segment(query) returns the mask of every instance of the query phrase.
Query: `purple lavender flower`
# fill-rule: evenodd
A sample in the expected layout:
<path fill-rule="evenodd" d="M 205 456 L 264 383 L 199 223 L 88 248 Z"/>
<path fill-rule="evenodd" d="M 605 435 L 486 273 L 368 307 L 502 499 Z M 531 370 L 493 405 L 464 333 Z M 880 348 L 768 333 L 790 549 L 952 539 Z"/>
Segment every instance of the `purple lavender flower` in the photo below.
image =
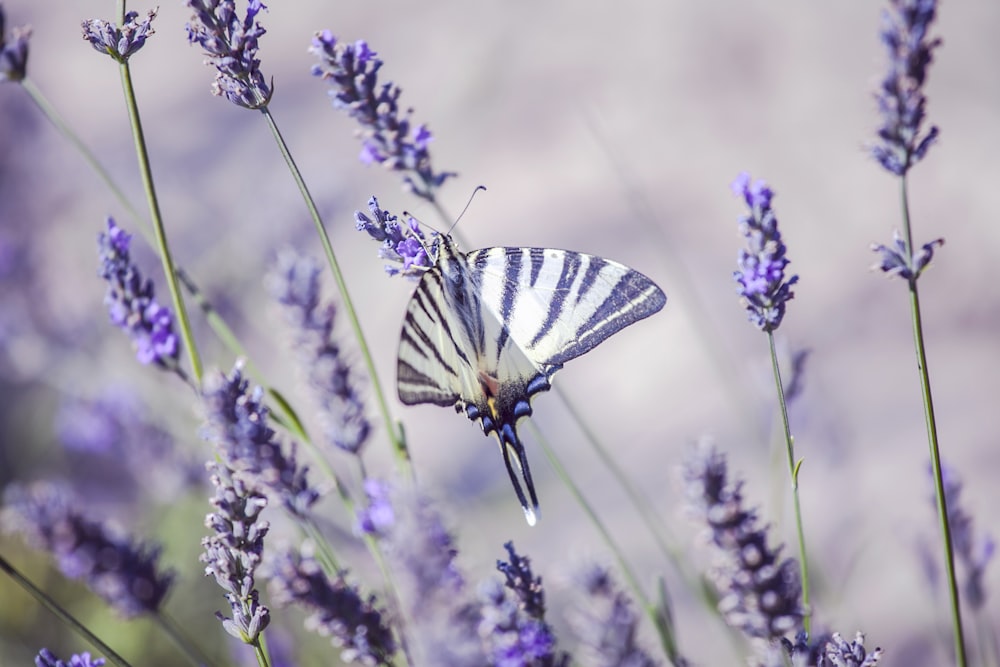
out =
<path fill-rule="evenodd" d="M 271 562 L 269 591 L 276 604 L 284 606 L 294 602 L 306 608 L 310 614 L 306 621 L 306 628 L 329 637 L 334 645 L 342 649 L 340 656 L 345 663 L 358 662 L 365 665 L 391 665 L 396 649 L 396 643 L 382 613 L 376 610 L 374 596 L 363 599 L 356 588 L 348 585 L 342 575 L 331 581 L 312 557 L 289 551 L 278 556 Z"/>
<path fill-rule="evenodd" d="M 213 95 L 223 96 L 236 105 L 250 109 L 256 109 L 266 106 L 269 102 L 273 91 L 260 71 L 260 60 L 256 57 L 258 49 L 258 39 L 267 32 L 255 19 L 258 13 L 266 8 L 260 0 L 249 0 L 246 16 L 241 20 L 236 10 L 234 0 L 187 0 L 186 5 L 195 12 L 186 27 L 189 43 L 199 43 L 205 51 L 206 63 L 216 67 L 217 73 L 212 88 Z"/>
<path fill-rule="evenodd" d="M 290 251 L 279 254 L 277 264 L 269 279 L 272 294 L 284 307 L 286 319 L 293 328 L 302 365 L 320 403 L 324 434 L 331 444 L 353 454 L 359 453 L 370 432 L 370 424 L 365 415 L 365 405 L 356 387 L 356 377 L 333 335 L 336 311 L 332 303 L 324 305 L 320 304 L 320 267 L 316 262 Z"/>
<path fill-rule="evenodd" d="M 515 550 L 512 542 L 508 542 L 504 544 L 511 562 L 497 561 L 497 569 L 505 576 L 507 588 L 514 592 L 518 599 L 521 607 L 528 616 L 540 620 L 544 619 L 545 611 L 545 600 L 541 577 L 535 577 L 530 567 L 530 562 L 527 557 L 518 555 Z"/>
<path fill-rule="evenodd" d="M 395 522 L 395 513 L 392 506 L 390 495 L 390 487 L 386 482 L 373 478 L 365 478 L 363 486 L 367 501 L 364 508 L 358 511 L 357 524 L 359 532 L 376 536 L 387 536 Z"/>
<path fill-rule="evenodd" d="M 356 227 L 358 231 L 365 231 L 375 240 L 383 243 L 378 256 L 397 264 L 402 264 L 402 269 L 392 265 L 384 267 L 389 276 L 402 275 L 412 279 L 419 279 L 433 263 L 426 251 L 428 243 L 424 233 L 415 219 L 410 216 L 405 227 L 399 225 L 397 216 L 380 208 L 377 198 L 373 196 L 368 203 L 372 218 L 360 211 L 355 212 Z"/>
<path fill-rule="evenodd" d="M 984 584 L 985 571 L 996 550 L 996 543 L 991 535 L 977 538 L 973 528 L 973 518 L 962 506 L 961 494 L 963 489 L 963 482 L 955 470 L 947 466 L 942 466 L 944 494 L 954 551 L 967 573 L 963 588 L 965 593 L 964 599 L 974 611 L 981 609 L 987 599 Z M 931 499 L 936 508 L 936 498 L 932 495 Z M 932 468 L 928 474 L 933 474 Z"/>
<path fill-rule="evenodd" d="M 932 126 L 925 134 L 922 129 L 925 116 L 926 99 L 923 89 L 933 52 L 941 43 L 940 39 L 928 39 L 928 32 L 936 13 L 937 0 L 890 0 L 891 10 L 883 10 L 880 38 L 888 53 L 889 66 L 876 97 L 883 123 L 878 131 L 879 143 L 872 147 L 872 154 L 885 169 L 899 176 L 905 175 L 912 166 L 922 159 L 939 134 L 938 127 Z"/>
<path fill-rule="evenodd" d="M 783 318 L 787 302 L 795 296 L 790 287 L 798 281 L 798 276 L 793 276 L 786 281 L 784 271 L 789 262 L 785 256 L 786 248 L 782 242 L 777 220 L 771 208 L 773 192 L 762 179 L 752 183 L 749 173 L 742 172 L 730 186 L 735 194 L 743 199 L 750 209 L 750 214 L 742 217 L 739 223 L 740 231 L 748 241 L 748 249 L 741 249 L 738 260 L 739 270 L 732 275 L 739 284 L 738 293 L 748 313 L 749 320 L 762 331 L 771 332 L 777 329 Z"/>
<path fill-rule="evenodd" d="M 115 23 L 98 19 L 90 19 L 82 22 L 83 38 L 91 43 L 95 50 L 108 55 L 118 62 L 124 63 L 136 52 L 143 47 L 148 37 L 155 33 L 151 23 L 158 11 L 154 9 L 148 12 L 145 19 L 138 20 L 138 12 L 131 11 L 126 14 L 124 24 L 119 28 Z"/>
<path fill-rule="evenodd" d="M 329 30 L 315 34 L 310 51 L 320 60 L 312 69 L 312 74 L 328 81 L 331 86 L 330 97 L 335 108 L 343 109 L 361 125 L 360 137 L 362 141 L 361 161 L 367 164 L 377 163 L 390 170 L 405 172 L 404 185 L 415 194 L 429 201 L 434 201 L 436 191 L 454 172 L 434 173 L 428 146 L 432 135 L 424 125 L 413 125 L 411 119 L 413 109 L 400 110 L 399 100 L 402 90 L 391 82 L 378 84 L 378 73 L 383 63 L 363 40 L 352 43 L 338 42 Z"/>
<path fill-rule="evenodd" d="M 63 661 L 48 649 L 44 648 L 39 651 L 35 659 L 35 663 L 36 667 L 102 667 L 106 661 L 102 658 L 91 659 L 89 652 L 72 655 L 68 662 Z"/>
<path fill-rule="evenodd" d="M 98 273 L 108 284 L 104 302 L 108 307 L 111 321 L 131 336 L 139 362 L 145 364 L 154 363 L 161 367 L 178 373 L 182 372 L 177 363 L 180 349 L 178 340 L 173 328 L 173 316 L 169 309 L 158 304 L 155 300 L 153 282 L 143 277 L 137 265 L 131 260 L 129 252 L 131 236 L 117 226 L 110 216 L 107 221 L 108 231 L 99 235 L 99 249 L 101 265 Z"/>
<path fill-rule="evenodd" d="M 790 558 L 780 560 L 781 546 L 773 548 L 768 545 L 767 530 L 759 527 L 757 511 L 745 508 L 742 493 L 742 481 L 730 482 L 725 457 L 707 445 L 697 448 L 685 463 L 684 474 L 690 508 L 693 514 L 708 525 L 710 537 L 723 559 L 716 571 L 711 574 L 720 596 L 719 608 L 730 625 L 755 638 L 778 639 L 801 629 L 803 622 L 803 610 L 801 606 L 801 584 L 797 561 Z"/>
<path fill-rule="evenodd" d="M 763 661 L 757 664 L 762 667 L 875 667 L 882 655 L 882 648 L 877 648 L 869 654 L 864 647 L 864 634 L 857 632 L 854 642 L 848 642 L 838 633 L 820 635 L 812 639 L 803 631 L 796 636 L 794 643 L 784 638 L 779 642 L 774 642 L 765 647 Z"/>
<path fill-rule="evenodd" d="M 913 285 L 933 258 L 935 249 L 944 245 L 944 239 L 940 238 L 924 244 L 920 250 L 911 254 L 907 252 L 907 245 L 897 230 L 894 229 L 892 245 L 872 244 L 871 249 L 880 255 L 880 260 L 872 268 L 881 270 L 891 276 L 898 276 Z"/>
<path fill-rule="evenodd" d="M 581 644 L 582 664 L 591 666 L 616 665 L 632 667 L 654 667 L 659 664 L 639 645 L 637 636 L 639 617 L 633 609 L 627 594 L 619 590 L 608 570 L 599 566 L 591 566 L 577 576 L 585 593 L 589 596 L 589 603 L 581 609 L 571 625 Z"/>
<path fill-rule="evenodd" d="M 0 517 L 0 523 L 6 532 L 20 534 L 31 547 L 53 554 L 61 572 L 69 578 L 82 580 L 124 618 L 131 618 L 143 614 L 156 614 L 168 592 L 174 576 L 172 572 L 158 572 L 159 547 L 136 543 L 115 532 L 106 524 L 89 519 L 78 512 L 79 502 L 71 497 L 65 488 L 53 484 L 37 483 L 29 487 L 10 485 L 4 495 L 4 507 Z"/>
<path fill-rule="evenodd" d="M 0 5 L 0 83 L 7 81 L 19 82 L 26 77 L 26 66 L 29 50 L 28 45 L 31 34 L 31 28 L 26 26 L 13 28 L 8 37 L 5 31 L 6 18 L 2 5 Z"/>
<path fill-rule="evenodd" d="M 208 464 L 215 493 L 210 502 L 216 511 L 207 515 L 205 525 L 215 533 L 201 540 L 204 552 L 198 559 L 206 564 L 205 574 L 214 576 L 217 583 L 224 591 L 233 613 L 232 619 L 216 612 L 227 633 L 247 644 L 257 645 L 259 635 L 270 622 L 269 608 L 260 604 L 254 577 L 263 555 L 263 540 L 269 529 L 269 522 L 258 517 L 267 504 L 266 497 L 251 487 L 224 465 Z"/>
<path fill-rule="evenodd" d="M 249 382 L 243 377 L 238 363 L 229 377 L 218 376 L 205 388 L 204 399 L 211 429 L 211 436 L 216 443 L 219 454 L 226 465 L 274 492 L 288 511 L 303 518 L 319 497 L 319 492 L 307 483 L 308 466 L 297 467 L 293 449 L 287 457 L 283 452 L 274 432 L 268 425 L 268 409 L 262 403 L 263 390 L 258 386 L 249 392 Z"/>

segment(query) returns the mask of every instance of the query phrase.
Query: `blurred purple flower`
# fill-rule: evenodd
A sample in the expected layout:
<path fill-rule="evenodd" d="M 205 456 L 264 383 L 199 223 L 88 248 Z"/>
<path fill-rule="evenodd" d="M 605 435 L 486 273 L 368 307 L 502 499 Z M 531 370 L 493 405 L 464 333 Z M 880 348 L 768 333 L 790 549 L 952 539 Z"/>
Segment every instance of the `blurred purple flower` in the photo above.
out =
<path fill-rule="evenodd" d="M 900 235 L 898 230 L 894 230 L 893 235 L 894 239 L 892 245 L 872 244 L 871 249 L 880 255 L 880 260 L 872 268 L 881 270 L 891 276 L 898 276 L 913 285 L 933 258 L 935 249 L 944 245 L 944 238 L 939 238 L 923 245 L 920 250 L 911 254 L 907 252 L 907 245 Z"/>
<path fill-rule="evenodd" d="M 108 283 L 104 301 L 109 310 L 111 321 L 131 336 L 139 362 L 145 364 L 154 363 L 161 367 L 178 373 L 182 372 L 177 363 L 180 348 L 177 336 L 174 332 L 172 312 L 165 307 L 160 306 L 155 300 L 153 282 L 144 278 L 137 265 L 132 262 L 129 252 L 131 236 L 117 226 L 110 216 L 107 221 L 108 231 L 100 234 L 98 240 L 100 259 L 99 275 Z"/>
<path fill-rule="evenodd" d="M 270 622 L 269 608 L 259 603 L 259 594 L 255 586 L 255 573 L 261 562 L 265 537 L 269 529 L 269 522 L 258 517 L 267 504 L 266 498 L 239 478 L 226 466 L 214 463 L 209 465 L 211 481 L 216 491 L 210 502 L 216 511 L 206 516 L 206 526 L 215 533 L 202 539 L 203 552 L 198 561 L 206 564 L 205 575 L 213 575 L 218 585 L 224 590 L 233 614 L 232 618 L 216 613 L 227 633 L 247 644 L 257 645 L 259 636 Z"/>
<path fill-rule="evenodd" d="M 36 667 L 102 667 L 107 662 L 102 658 L 91 659 L 89 652 L 72 655 L 68 662 L 63 661 L 48 649 L 44 648 L 39 651 L 35 659 L 35 663 Z"/>
<path fill-rule="evenodd" d="M 248 382 L 243 377 L 238 363 L 229 377 L 219 374 L 209 380 L 203 395 L 210 427 L 210 436 L 216 443 L 218 452 L 225 465 L 275 493 L 287 510 L 296 516 L 304 517 L 319 497 L 319 492 L 309 485 L 307 478 L 308 466 L 297 467 L 293 447 L 289 456 L 284 454 L 273 430 L 268 425 L 268 408 L 262 404 L 263 390 L 257 386 L 250 392 Z"/>
<path fill-rule="evenodd" d="M 425 125 L 412 126 L 412 109 L 401 110 L 398 101 L 402 90 L 391 82 L 378 84 L 378 73 L 383 63 L 363 40 L 352 43 L 339 42 L 330 31 L 322 31 L 315 34 L 310 50 L 320 62 L 312 67 L 312 74 L 328 81 L 331 86 L 330 97 L 335 108 L 343 109 L 361 125 L 360 137 L 362 141 L 361 161 L 367 164 L 378 163 L 390 170 L 405 172 L 404 184 L 413 193 L 429 201 L 434 201 L 436 191 L 447 179 L 455 174 L 450 172 L 434 173 L 428 146 L 432 136 Z"/>
<path fill-rule="evenodd" d="M 823 634 L 811 639 L 803 630 L 796 637 L 794 643 L 783 637 L 780 642 L 772 642 L 763 648 L 763 662 L 754 663 L 759 667 L 875 667 L 882 656 L 882 648 L 877 648 L 869 654 L 864 647 L 864 634 L 857 632 L 854 642 L 847 642 L 839 633 Z"/>
<path fill-rule="evenodd" d="M 112 22 L 96 19 L 90 19 L 82 22 L 83 38 L 89 42 L 97 51 L 108 55 L 118 62 L 124 63 L 135 53 L 143 47 L 148 37 L 156 33 L 152 26 L 152 20 L 156 17 L 157 9 L 151 9 L 147 14 L 146 18 L 138 20 L 138 13 L 134 11 L 128 12 L 125 16 L 125 23 L 120 27 Z"/>
<path fill-rule="evenodd" d="M 733 192 L 744 200 L 751 212 L 739 221 L 740 231 L 748 241 L 748 248 L 740 250 L 738 261 L 739 270 L 732 275 L 739 284 L 738 293 L 748 313 L 749 320 L 762 331 L 771 332 L 777 329 L 785 315 L 786 303 L 795 296 L 790 287 L 798 281 L 798 275 L 786 280 L 784 271 L 789 262 L 785 256 L 786 248 L 781 239 L 777 220 L 771 208 L 773 192 L 762 179 L 752 183 L 749 173 L 743 171 L 731 185 Z"/>
<path fill-rule="evenodd" d="M 271 562 L 269 577 L 269 590 L 276 605 L 284 606 L 294 602 L 305 608 L 310 614 L 306 621 L 307 629 L 329 637 L 334 645 L 342 649 L 339 657 L 346 663 L 359 663 L 372 666 L 393 665 L 396 643 L 382 613 L 376 609 L 373 595 L 364 600 L 355 588 L 348 585 L 342 575 L 331 581 L 313 558 L 290 550 L 275 557 Z"/>
<path fill-rule="evenodd" d="M 104 524 L 85 517 L 78 510 L 79 502 L 63 487 L 49 483 L 37 483 L 27 487 L 15 484 L 6 488 L 0 522 L 5 532 L 20 534 L 31 547 L 54 555 L 61 572 L 69 578 L 84 580 L 89 587 L 123 617 L 130 618 L 143 614 L 156 614 L 170 588 L 174 573 L 158 571 L 159 547 L 133 542 Z"/>
<path fill-rule="evenodd" d="M 213 95 L 223 96 L 236 105 L 250 109 L 256 109 L 268 105 L 273 91 L 260 71 L 260 60 L 256 58 L 259 38 L 267 32 L 255 19 L 259 11 L 267 9 L 260 0 L 249 0 L 245 17 L 241 20 L 236 10 L 235 0 L 187 0 L 186 5 L 195 12 L 187 26 L 189 44 L 199 43 L 205 51 L 206 63 L 215 67 L 217 72 L 212 88 Z"/>
<path fill-rule="evenodd" d="M 358 529 L 361 533 L 379 536 L 387 536 L 395 521 L 395 513 L 392 506 L 390 495 L 390 488 L 387 482 L 373 478 L 365 478 L 363 485 L 367 502 L 364 508 L 358 511 L 357 520 Z"/>
<path fill-rule="evenodd" d="M 996 552 L 996 542 L 991 535 L 977 538 L 973 528 L 973 517 L 963 508 L 961 495 L 963 488 L 963 483 L 959 475 L 952 467 L 942 465 L 945 500 L 954 551 L 965 570 L 966 578 L 963 588 L 965 600 L 973 610 L 980 610 L 986 602 L 986 592 L 984 584 L 986 569 Z M 936 498 L 931 494 L 931 502 L 936 507 Z M 928 468 L 929 475 L 933 475 L 933 470 Z"/>
<path fill-rule="evenodd" d="M 296 347 L 300 353 L 300 360 L 320 405 L 324 434 L 329 444 L 357 455 L 368 438 L 371 428 L 365 414 L 365 405 L 356 386 L 357 378 L 334 336 L 334 329 L 336 310 L 332 303 L 320 304 L 320 266 L 310 258 L 302 257 L 291 251 L 280 253 L 268 280 L 272 295 L 283 305 L 286 319 L 294 331 Z"/>
<path fill-rule="evenodd" d="M 7 81 L 19 82 L 26 77 L 26 65 L 29 51 L 28 44 L 32 33 L 31 28 L 26 26 L 13 28 L 8 36 L 5 30 L 6 19 L 3 7 L 0 4 L 0 83 Z"/>
<path fill-rule="evenodd" d="M 753 638 L 778 639 L 802 629 L 801 584 L 797 560 L 780 558 L 782 547 L 772 548 L 768 543 L 767 529 L 759 526 L 757 512 L 744 506 L 741 481 L 730 481 L 725 457 L 709 446 L 703 444 L 694 450 L 685 463 L 684 472 L 689 508 L 692 514 L 708 526 L 711 540 L 722 558 L 716 571 L 711 576 L 720 595 L 719 608 L 728 623 Z"/>
<path fill-rule="evenodd" d="M 928 39 L 928 32 L 936 13 L 937 0 L 890 0 L 891 9 L 883 10 L 880 38 L 887 51 L 889 61 L 888 70 L 876 96 L 882 124 L 878 131 L 879 142 L 871 148 L 872 154 L 883 167 L 892 173 L 901 176 L 922 159 L 939 134 L 938 128 L 934 125 L 924 134 L 922 127 L 925 117 L 926 98 L 923 89 L 933 52 L 941 43 L 941 39 Z"/>
<path fill-rule="evenodd" d="M 384 268 L 390 276 L 401 275 L 413 279 L 419 279 L 433 263 L 427 253 L 427 239 L 418 222 L 410 216 L 405 227 L 399 225 L 397 216 L 380 208 L 377 198 L 373 196 L 369 200 L 368 205 L 372 218 L 360 211 L 355 212 L 356 227 L 358 231 L 364 231 L 375 240 L 383 243 L 378 256 L 403 267 L 388 265 Z"/>

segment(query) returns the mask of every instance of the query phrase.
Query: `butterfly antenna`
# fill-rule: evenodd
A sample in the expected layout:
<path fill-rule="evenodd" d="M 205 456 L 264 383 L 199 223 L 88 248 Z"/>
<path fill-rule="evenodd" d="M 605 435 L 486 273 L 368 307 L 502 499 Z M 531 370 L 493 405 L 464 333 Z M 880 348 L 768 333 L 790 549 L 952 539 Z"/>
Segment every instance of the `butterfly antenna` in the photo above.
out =
<path fill-rule="evenodd" d="M 476 194 L 480 191 L 486 191 L 486 187 L 482 185 L 478 185 L 470 196 L 464 208 L 455 221 L 449 229 L 448 234 L 452 232 L 464 215 L 470 206 Z"/>
<path fill-rule="evenodd" d="M 531 527 L 537 523 L 539 512 L 539 507 L 534 486 L 532 480 L 526 452 L 512 425 L 505 425 L 497 433 L 500 439 L 502 453 L 509 476 L 525 515 L 526 521 Z M 529 505 L 512 462 L 516 464 L 522 475 L 532 503 Z"/>

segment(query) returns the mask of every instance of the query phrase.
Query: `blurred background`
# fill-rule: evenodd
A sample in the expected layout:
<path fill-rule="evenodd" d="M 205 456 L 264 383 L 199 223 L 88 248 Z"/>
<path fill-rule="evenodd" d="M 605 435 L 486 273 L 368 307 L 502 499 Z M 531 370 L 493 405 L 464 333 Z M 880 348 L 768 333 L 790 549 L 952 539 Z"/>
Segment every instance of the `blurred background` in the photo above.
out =
<path fill-rule="evenodd" d="M 434 168 L 460 174 L 442 188 L 442 205 L 455 218 L 477 185 L 485 185 L 458 226 L 471 248 L 507 245 L 569 248 L 618 260 L 652 277 L 669 296 L 665 311 L 625 331 L 562 370 L 555 379 L 641 492 L 649 496 L 685 559 L 700 569 L 709 563 L 699 530 L 684 515 L 678 468 L 692 442 L 710 436 L 747 483 L 744 493 L 793 556 L 794 526 L 765 335 L 748 324 L 733 283 L 743 205 L 728 188 L 743 169 L 768 182 L 798 285 L 777 339 L 785 359 L 807 349 L 802 392 L 790 409 L 798 456 L 806 459 L 799 479 L 818 623 L 851 638 L 857 629 L 887 651 L 886 665 L 941 665 L 951 649 L 945 591 L 928 583 L 926 560 L 941 557 L 905 283 L 872 271 L 871 243 L 888 243 L 901 223 L 899 184 L 866 153 L 879 123 L 873 93 L 886 67 L 878 32 L 882 3 L 720 2 L 383 2 L 277 2 L 259 19 L 267 29 L 258 54 L 275 90 L 271 108 L 327 223 L 396 419 L 403 420 L 419 481 L 437 500 L 457 538 L 461 564 L 472 582 L 492 575 L 504 541 L 512 540 L 546 582 L 552 622 L 564 624 L 576 567 L 612 557 L 524 427 L 543 515 L 537 528 L 526 527 L 493 440 L 449 408 L 400 406 L 394 395 L 395 353 L 411 283 L 387 279 L 375 244 L 354 230 L 353 215 L 374 193 L 385 208 L 446 227 L 429 206 L 400 190 L 400 175 L 360 164 L 354 122 L 329 104 L 326 84 L 310 75 L 312 34 L 326 27 L 343 40 L 365 39 L 386 63 L 379 76 L 403 87 L 402 104 L 431 129 Z M 0 87 L 0 484 L 46 478 L 68 479 L 86 497 L 86 508 L 165 545 L 165 563 L 183 572 L 167 611 L 201 629 L 225 601 L 202 577 L 197 559 L 208 490 L 196 471 L 212 454 L 200 436 L 201 406 L 177 379 L 136 363 L 128 339 L 107 321 L 95 243 L 109 213 L 131 232 L 139 231 L 102 183 L 17 85 Z M 944 4 L 933 32 L 945 40 L 930 70 L 928 116 L 942 136 L 908 180 L 916 242 L 947 239 L 920 284 L 939 432 L 946 461 L 965 480 L 964 503 L 980 534 L 997 533 L 1000 375 L 1000 224 L 1000 81 L 993 65 L 1000 60 L 1000 4 L 977 1 Z M 190 13 L 180 2 L 161 3 L 152 39 L 130 62 L 172 251 L 238 333 L 265 375 L 296 404 L 311 404 L 263 277 L 283 246 L 322 258 L 312 224 L 262 117 L 209 94 L 214 73 L 183 31 Z M 33 25 L 28 75 L 145 212 L 117 66 L 81 39 L 81 20 L 114 17 L 115 2 L 6 0 L 7 26 Z M 537 397 L 534 420 L 624 549 L 649 591 L 662 574 L 673 596 L 681 650 L 698 665 L 743 664 L 689 587 L 664 558 L 558 396 Z M 193 475 L 83 456 L 59 434 L 69 404 L 110 395 L 128 395 L 135 411 L 176 444 Z M 149 665 L 175 664 L 169 645 L 143 621 L 126 627 L 14 538 L 4 537 L 0 550 L 130 657 Z M 41 645 L 76 652 L 85 648 L 5 578 L 0 583 L 0 664 L 26 664 Z M 208 366 L 229 371 L 234 360 L 195 311 L 194 325 Z M 368 470 L 391 477 L 393 465 L 381 426 L 366 449 Z M 352 522 L 338 502 L 324 506 L 333 539 L 349 543 Z M 134 256 L 168 297 L 155 253 L 136 235 Z M 988 569 L 986 618 L 997 609 L 998 568 Z M 646 646 L 655 651 L 654 632 L 644 626 Z M 337 329 L 353 351 L 346 320 Z M 371 569 L 358 549 L 356 570 Z M 143 14 L 152 3 L 131 2 Z"/>

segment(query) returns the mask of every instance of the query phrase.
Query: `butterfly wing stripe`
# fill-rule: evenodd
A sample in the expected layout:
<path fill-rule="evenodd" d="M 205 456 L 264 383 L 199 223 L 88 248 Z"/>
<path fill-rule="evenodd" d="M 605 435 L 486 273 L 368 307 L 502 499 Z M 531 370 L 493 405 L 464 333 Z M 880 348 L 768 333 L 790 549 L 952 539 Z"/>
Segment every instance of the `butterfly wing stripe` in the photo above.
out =
<path fill-rule="evenodd" d="M 555 324 L 562 316 L 565 300 L 581 266 L 581 257 L 580 253 L 562 252 L 554 257 L 550 257 L 548 261 L 558 261 L 557 257 L 562 256 L 562 270 L 551 299 L 546 317 L 544 321 L 529 344 L 531 347 L 535 347 L 552 329 Z"/>
<path fill-rule="evenodd" d="M 518 288 L 522 266 L 522 252 L 505 252 L 505 278 L 501 295 L 500 309 L 501 317 L 501 328 L 497 341 L 497 358 L 504 348 L 510 335 L 510 330 L 507 324 L 510 320 L 518 294 Z"/>
<path fill-rule="evenodd" d="M 529 248 L 529 255 L 531 267 L 529 284 L 533 287 L 536 285 L 541 269 L 544 263 L 545 255 L 545 249 L 541 248 Z"/>
<path fill-rule="evenodd" d="M 587 267 L 582 281 L 576 295 L 574 306 L 579 305 L 584 298 L 594 287 L 600 274 L 607 265 L 607 261 L 602 258 L 594 256 L 588 256 Z"/>
<path fill-rule="evenodd" d="M 431 403 L 443 406 L 452 406 L 460 397 L 456 392 L 450 392 L 440 385 L 437 380 L 428 376 L 405 361 L 399 360 L 397 367 L 397 373 L 400 399 L 407 404 Z"/>
<path fill-rule="evenodd" d="M 422 357 L 426 359 L 430 359 L 428 352 L 433 354 L 435 361 L 449 374 L 457 377 L 458 373 L 448 362 L 443 356 L 440 349 L 436 346 L 424 330 L 422 330 L 408 313 L 406 320 L 408 327 L 404 327 L 401 337 L 401 344 L 406 343 L 417 353 Z M 416 335 L 420 342 L 411 335 L 411 331 Z"/>
<path fill-rule="evenodd" d="M 433 310 L 435 315 L 428 315 L 432 325 L 436 321 L 445 333 L 444 338 L 450 340 L 457 356 L 468 366 L 472 365 L 460 343 L 455 337 L 447 317 L 442 308 L 443 299 L 437 299 L 432 296 L 426 286 L 422 282 L 414 296 L 421 295 Z M 436 281 L 438 289 L 443 293 L 441 282 L 444 279 L 439 275 L 431 273 L 424 274 L 429 278 Z"/>

